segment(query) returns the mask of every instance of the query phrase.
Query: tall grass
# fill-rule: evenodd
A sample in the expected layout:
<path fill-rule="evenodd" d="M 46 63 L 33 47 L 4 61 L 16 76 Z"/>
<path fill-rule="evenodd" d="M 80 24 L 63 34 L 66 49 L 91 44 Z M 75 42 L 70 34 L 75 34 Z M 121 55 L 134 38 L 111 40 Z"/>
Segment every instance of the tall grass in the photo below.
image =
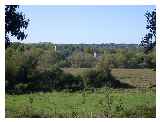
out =
<path fill-rule="evenodd" d="M 155 90 L 149 89 L 148 88 L 145 92 L 139 89 L 123 90 L 124 89 L 119 90 L 115 90 L 107 88 L 103 89 L 100 89 L 93 93 L 89 91 L 78 92 L 74 93 L 64 92 L 40 93 L 21 95 L 6 95 L 6 117 L 73 117 L 77 118 L 80 117 L 93 117 L 91 118 L 98 117 L 155 117 Z"/>

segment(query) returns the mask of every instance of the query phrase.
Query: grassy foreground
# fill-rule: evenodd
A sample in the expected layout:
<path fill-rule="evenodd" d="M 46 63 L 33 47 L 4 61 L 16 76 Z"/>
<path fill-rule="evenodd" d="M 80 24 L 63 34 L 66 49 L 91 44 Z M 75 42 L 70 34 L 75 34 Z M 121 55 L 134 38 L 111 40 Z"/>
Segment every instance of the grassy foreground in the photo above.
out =
<path fill-rule="evenodd" d="M 155 104 L 155 90 L 151 89 L 149 90 L 145 89 L 141 90 L 137 89 L 119 90 L 110 90 L 100 89 L 102 90 L 98 90 L 94 93 L 88 91 L 80 93 L 80 92 L 75 93 L 61 92 L 44 93 L 40 93 L 21 95 L 6 95 L 6 117 L 155 117 L 155 111 L 156 113 Z"/>
<path fill-rule="evenodd" d="M 19 95 L 6 95 L 6 117 L 156 117 L 156 94 L 155 87 L 151 88 L 149 87 L 155 85 L 155 71 L 148 69 L 113 69 L 112 74 L 118 79 L 123 82 L 125 82 L 136 87 L 132 89 L 108 89 L 102 88 L 95 91 L 83 91 L 79 92 L 71 93 L 65 91 L 59 92 L 54 91 L 50 93 L 39 93 Z M 85 69 L 76 69 L 70 68 L 65 70 L 64 68 L 65 72 L 69 72 L 76 75 L 82 73 Z"/>

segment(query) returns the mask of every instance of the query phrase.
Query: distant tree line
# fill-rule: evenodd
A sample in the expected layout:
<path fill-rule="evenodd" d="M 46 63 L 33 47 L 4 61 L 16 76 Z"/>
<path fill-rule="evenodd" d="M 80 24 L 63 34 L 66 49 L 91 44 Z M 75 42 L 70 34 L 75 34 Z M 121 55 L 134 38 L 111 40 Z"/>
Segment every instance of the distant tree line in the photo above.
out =
<path fill-rule="evenodd" d="M 110 70 L 112 68 L 151 68 L 155 67 L 155 52 L 150 53 L 148 54 L 144 54 L 143 51 L 138 51 L 141 49 L 135 49 L 130 48 L 126 49 L 117 48 L 119 49 L 109 49 L 101 50 L 97 49 L 99 56 L 95 57 L 93 55 L 93 49 L 84 47 L 86 48 L 81 47 L 70 51 L 71 53 L 67 56 L 65 56 L 63 50 L 60 50 L 60 45 L 58 45 L 56 52 L 53 44 L 30 44 L 12 43 L 11 46 L 6 49 L 6 61 L 5 65 L 6 69 L 6 92 L 11 93 L 23 93 L 43 91 L 62 90 L 68 89 L 72 91 L 81 90 L 85 88 L 94 88 L 106 86 L 106 84 L 112 87 L 120 87 L 120 82 L 118 81 L 111 75 Z M 62 69 L 67 67 L 84 68 L 90 69 L 81 76 L 73 76 L 72 74 L 64 73 Z M 72 48 L 68 46 L 69 48 L 68 50 L 72 49 Z M 81 49 L 81 51 L 78 50 Z"/>
<path fill-rule="evenodd" d="M 50 60 L 51 64 L 57 65 L 59 67 L 63 68 L 67 67 L 84 68 L 92 68 L 103 58 L 110 61 L 110 64 L 111 68 L 155 68 L 156 64 L 156 50 L 154 49 L 148 53 L 144 53 L 143 48 L 130 44 L 130 46 L 123 44 L 124 45 L 121 49 L 121 46 L 117 46 L 120 44 L 117 44 L 116 48 L 100 48 L 103 46 L 98 44 L 93 46 L 91 45 L 93 44 L 87 45 L 67 44 L 66 45 L 62 44 L 56 45 L 56 53 L 55 50 L 55 45 L 51 43 L 28 44 L 16 43 L 12 43 L 12 45 L 9 50 L 14 49 L 11 51 L 16 51 L 21 52 L 31 50 L 36 50 L 37 52 L 38 53 L 43 54 L 40 52 L 44 52 L 44 58 Z M 95 58 L 94 53 L 96 53 L 96 57 Z M 96 46 L 96 48 L 92 48 L 95 46 Z"/>

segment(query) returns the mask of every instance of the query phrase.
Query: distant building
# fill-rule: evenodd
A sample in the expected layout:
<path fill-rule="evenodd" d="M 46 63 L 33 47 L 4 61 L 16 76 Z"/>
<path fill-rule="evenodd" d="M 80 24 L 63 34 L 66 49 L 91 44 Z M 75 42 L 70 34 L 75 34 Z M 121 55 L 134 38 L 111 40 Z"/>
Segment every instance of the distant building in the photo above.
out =
<path fill-rule="evenodd" d="M 54 48 L 55 50 L 56 53 L 56 44 Z"/>
<path fill-rule="evenodd" d="M 94 52 L 94 57 L 97 58 L 97 54 L 98 53 Z"/>

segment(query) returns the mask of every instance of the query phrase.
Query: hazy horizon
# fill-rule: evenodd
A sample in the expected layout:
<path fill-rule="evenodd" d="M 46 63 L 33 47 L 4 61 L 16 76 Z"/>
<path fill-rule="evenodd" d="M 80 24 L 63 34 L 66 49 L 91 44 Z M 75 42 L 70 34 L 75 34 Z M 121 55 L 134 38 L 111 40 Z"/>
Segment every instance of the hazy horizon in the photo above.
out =
<path fill-rule="evenodd" d="M 33 42 L 35 41 L 30 42 L 18 41 L 13 41 L 14 43 L 18 43 L 29 44 L 33 44 L 46 43 L 59 44 L 67 44 L 65 45 L 69 44 L 67 45 L 72 44 L 96 44 L 96 45 L 100 44 L 98 45 L 103 44 L 135 44 L 139 45 L 139 43 L 115 43 L 111 42 L 105 43 L 55 43 L 52 41 L 48 42 L 50 41 L 46 41 L 38 42 L 39 41 Z"/>

